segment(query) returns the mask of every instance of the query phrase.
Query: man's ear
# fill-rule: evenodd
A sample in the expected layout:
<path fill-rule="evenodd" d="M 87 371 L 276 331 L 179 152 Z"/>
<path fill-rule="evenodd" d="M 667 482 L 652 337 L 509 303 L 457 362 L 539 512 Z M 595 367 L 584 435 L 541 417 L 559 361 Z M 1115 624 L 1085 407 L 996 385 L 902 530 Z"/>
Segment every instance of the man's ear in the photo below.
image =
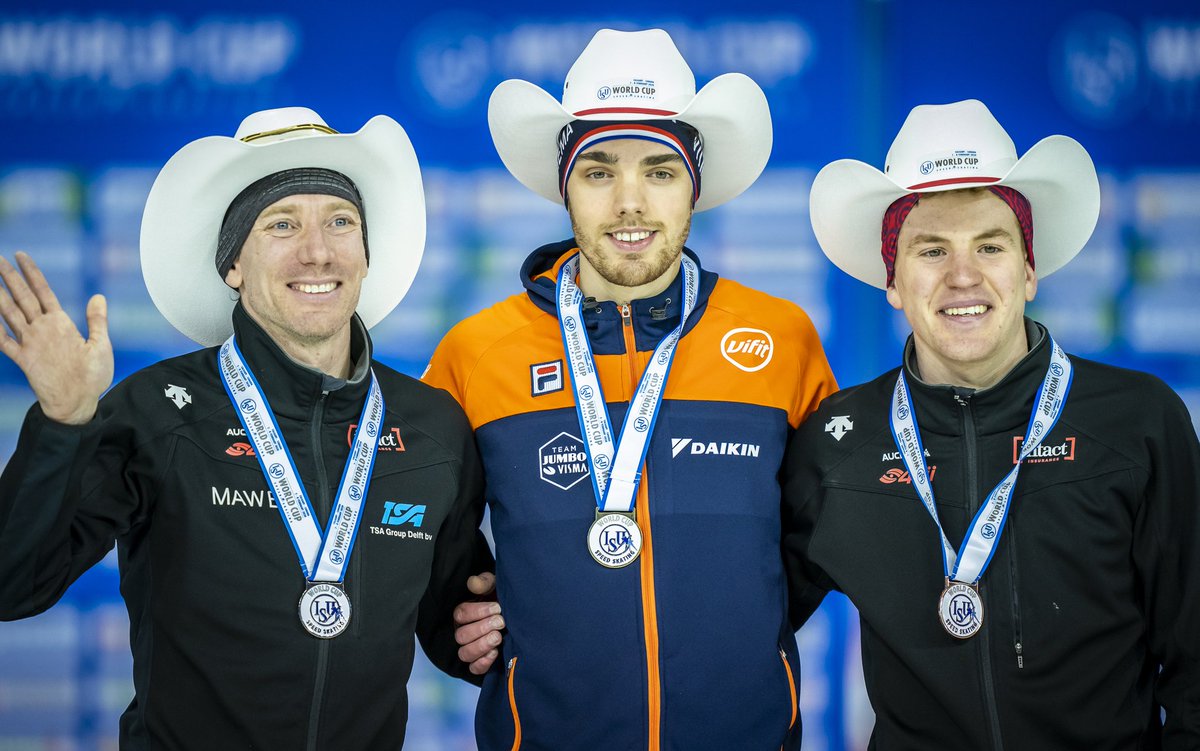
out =
<path fill-rule="evenodd" d="M 240 257 L 225 274 L 224 281 L 227 286 L 235 290 L 239 290 L 243 281 L 243 277 L 240 268 Z"/>
<path fill-rule="evenodd" d="M 1025 274 L 1026 278 L 1025 285 L 1025 300 L 1029 302 L 1033 301 L 1036 295 L 1038 282 L 1036 272 L 1030 264 L 1026 261 L 1025 266 Z"/>
<path fill-rule="evenodd" d="M 896 310 L 902 310 L 902 302 L 900 294 L 897 290 L 894 282 L 886 290 L 886 298 L 889 304 Z"/>

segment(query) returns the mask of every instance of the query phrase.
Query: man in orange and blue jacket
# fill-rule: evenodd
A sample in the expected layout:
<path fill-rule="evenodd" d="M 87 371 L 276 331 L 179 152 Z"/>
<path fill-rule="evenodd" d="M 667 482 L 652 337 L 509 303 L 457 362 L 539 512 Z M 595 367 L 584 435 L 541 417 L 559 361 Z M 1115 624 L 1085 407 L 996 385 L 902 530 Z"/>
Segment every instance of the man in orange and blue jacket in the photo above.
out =
<path fill-rule="evenodd" d="M 527 81 L 506 81 L 493 93 L 488 113 L 493 139 L 506 167 L 528 188 L 567 207 L 575 237 L 537 249 L 521 268 L 524 291 L 458 324 L 438 346 L 424 380 L 451 392 L 468 413 L 483 459 L 496 548 L 498 605 L 477 603 L 460 609 L 460 641 L 486 675 L 476 716 L 479 749 L 799 749 L 798 666 L 780 551 L 780 467 L 788 435 L 836 386 L 815 330 L 801 308 L 702 270 L 696 255 L 684 246 L 693 213 L 727 202 L 751 185 L 764 168 L 771 146 L 770 114 L 761 88 L 742 74 L 721 75 L 697 93 L 693 74 L 665 31 L 602 32 L 595 36 L 568 74 L 562 103 Z M 507 633 L 500 648 L 494 648 L 502 605 Z"/>

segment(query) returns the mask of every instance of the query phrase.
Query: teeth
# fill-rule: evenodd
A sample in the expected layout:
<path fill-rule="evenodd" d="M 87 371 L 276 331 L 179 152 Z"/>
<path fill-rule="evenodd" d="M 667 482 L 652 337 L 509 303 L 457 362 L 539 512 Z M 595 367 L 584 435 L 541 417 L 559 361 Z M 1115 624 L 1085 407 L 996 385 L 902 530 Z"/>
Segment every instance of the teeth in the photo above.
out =
<path fill-rule="evenodd" d="M 954 316 L 976 315 L 985 313 L 987 309 L 987 305 L 976 305 L 968 307 L 947 308 L 942 311 L 947 315 Z"/>
<path fill-rule="evenodd" d="M 648 238 L 652 233 L 648 231 L 640 231 L 638 232 L 616 232 L 612 233 L 613 237 L 622 242 L 637 242 Z"/>
<path fill-rule="evenodd" d="M 319 285 L 313 284 L 296 284 L 291 286 L 299 291 L 310 294 L 324 293 L 333 291 L 337 286 L 335 282 L 324 283 Z"/>

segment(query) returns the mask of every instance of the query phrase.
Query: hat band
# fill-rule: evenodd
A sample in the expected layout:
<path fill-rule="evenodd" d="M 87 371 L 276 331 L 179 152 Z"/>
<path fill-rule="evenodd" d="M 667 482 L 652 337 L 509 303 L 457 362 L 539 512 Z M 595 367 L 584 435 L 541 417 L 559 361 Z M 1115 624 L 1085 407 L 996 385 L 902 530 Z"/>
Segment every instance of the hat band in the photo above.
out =
<path fill-rule="evenodd" d="M 595 108 L 583 110 L 574 113 L 575 118 L 599 114 L 637 114 L 663 116 L 672 117 L 679 113 L 673 111 L 656 109 L 642 108 L 613 108 Z"/>
<path fill-rule="evenodd" d="M 306 124 L 299 124 L 277 129 L 250 134 L 239 139 L 243 142 L 250 142 L 264 138 L 281 135 L 300 130 L 313 130 L 327 134 L 338 134 L 338 132 L 326 125 L 317 123 L 310 123 Z"/>
<path fill-rule="evenodd" d="M 970 177 L 949 178 L 928 182 L 915 184 L 905 188 L 910 191 L 914 191 L 949 185 L 976 184 L 984 185 L 997 182 L 1002 178 L 996 177 L 983 177 L 974 176 Z"/>

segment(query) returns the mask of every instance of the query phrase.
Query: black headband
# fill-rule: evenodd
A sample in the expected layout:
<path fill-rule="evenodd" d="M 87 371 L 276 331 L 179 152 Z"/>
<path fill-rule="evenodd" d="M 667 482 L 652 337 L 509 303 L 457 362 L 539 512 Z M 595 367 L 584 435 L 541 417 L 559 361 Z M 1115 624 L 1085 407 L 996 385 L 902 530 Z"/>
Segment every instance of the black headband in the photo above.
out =
<path fill-rule="evenodd" d="M 274 173 L 256 181 L 241 191 L 230 204 L 223 219 L 216 250 L 215 263 L 218 272 L 223 280 L 237 259 L 254 223 L 264 209 L 283 198 L 300 194 L 330 195 L 347 200 L 356 207 L 360 215 L 364 248 L 369 263 L 369 253 L 365 212 L 361 196 L 355 184 L 341 172 L 321 168 L 295 168 Z"/>

